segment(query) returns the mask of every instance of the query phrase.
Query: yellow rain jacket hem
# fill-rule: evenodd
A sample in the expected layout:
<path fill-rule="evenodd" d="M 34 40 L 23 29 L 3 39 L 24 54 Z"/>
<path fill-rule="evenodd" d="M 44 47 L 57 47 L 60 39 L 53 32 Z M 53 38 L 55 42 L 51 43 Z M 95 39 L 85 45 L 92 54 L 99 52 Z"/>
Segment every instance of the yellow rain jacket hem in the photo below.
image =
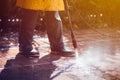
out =
<path fill-rule="evenodd" d="M 16 6 L 17 5 L 19 7 L 27 9 L 38 10 L 51 11 L 63 11 L 64 9 L 64 4 L 63 0 L 17 0 Z"/>

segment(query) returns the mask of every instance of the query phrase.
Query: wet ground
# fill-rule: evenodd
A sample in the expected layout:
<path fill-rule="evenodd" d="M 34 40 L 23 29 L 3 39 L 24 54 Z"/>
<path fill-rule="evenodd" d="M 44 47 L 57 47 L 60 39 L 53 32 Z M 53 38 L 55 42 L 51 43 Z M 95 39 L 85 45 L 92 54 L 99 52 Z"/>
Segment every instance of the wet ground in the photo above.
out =
<path fill-rule="evenodd" d="M 95 31 L 91 29 L 81 29 L 83 30 L 75 31 L 75 33 L 78 45 L 77 51 L 79 55 L 76 57 L 62 57 L 48 54 L 50 53 L 50 48 L 47 36 L 43 37 L 38 37 L 36 34 L 34 37 L 34 42 L 36 46 L 39 50 L 40 54 L 40 58 L 27 58 L 23 56 L 17 54 L 18 52 L 18 46 L 17 39 L 15 34 L 8 38 L 4 37 L 1 38 L 0 49 L 1 49 L 0 54 L 0 80 L 120 80 L 120 30 L 110 31 L 106 29 L 107 30 L 98 29 Z M 71 49 L 73 49 L 69 33 L 71 32 L 65 31 L 64 35 L 64 39 L 65 45 Z"/>

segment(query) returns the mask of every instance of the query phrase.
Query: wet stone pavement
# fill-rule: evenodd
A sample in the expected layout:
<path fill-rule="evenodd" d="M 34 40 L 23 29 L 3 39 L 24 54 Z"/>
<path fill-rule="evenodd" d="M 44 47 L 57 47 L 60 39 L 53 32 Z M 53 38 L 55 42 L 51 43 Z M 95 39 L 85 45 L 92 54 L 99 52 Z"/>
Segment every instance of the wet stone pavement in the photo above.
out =
<path fill-rule="evenodd" d="M 37 35 L 34 36 L 34 47 L 37 47 L 40 53 L 40 57 L 38 58 L 28 58 L 18 54 L 18 46 L 17 39 L 16 37 L 12 38 L 10 38 L 2 37 L 1 40 L 0 45 L 1 43 L 0 50 L 1 48 L 0 55 L 0 80 L 120 80 L 120 31 L 118 30 L 117 29 L 114 33 L 107 30 L 98 30 L 99 32 L 94 31 L 90 29 L 81 29 L 83 30 L 75 31 L 75 33 L 78 45 L 78 47 L 76 53 L 77 54 L 78 53 L 79 55 L 75 57 L 62 57 L 48 54 L 50 53 L 50 48 L 47 36 L 45 34 L 45 37 L 41 37 Z M 68 31 L 65 31 L 64 38 L 65 45 L 71 49 L 73 49 L 69 33 Z"/>

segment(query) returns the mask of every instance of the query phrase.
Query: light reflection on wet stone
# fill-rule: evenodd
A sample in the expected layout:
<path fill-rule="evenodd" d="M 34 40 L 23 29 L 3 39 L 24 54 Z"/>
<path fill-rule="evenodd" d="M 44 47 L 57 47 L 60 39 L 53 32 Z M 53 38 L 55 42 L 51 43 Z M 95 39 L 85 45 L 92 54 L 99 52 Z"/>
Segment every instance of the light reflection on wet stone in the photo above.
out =
<path fill-rule="evenodd" d="M 0 71 L 1 69 L 0 77 L 2 77 L 1 79 L 5 77 L 6 77 L 6 80 L 11 78 L 13 80 L 21 80 L 19 79 L 28 80 L 120 80 L 120 40 L 118 36 L 118 38 L 114 38 L 102 36 L 101 37 L 93 31 L 87 30 L 82 30 L 78 32 L 75 33 L 77 33 L 76 37 L 78 42 L 78 50 L 79 56 L 77 56 L 77 61 L 75 57 L 71 58 L 67 57 L 68 58 L 51 55 L 49 55 L 50 51 L 49 47 L 50 48 L 47 36 L 44 38 L 36 36 L 34 38 L 40 43 L 39 50 L 41 54 L 40 53 L 40 58 L 36 59 L 32 58 L 26 58 L 22 56 L 18 56 L 17 53 L 18 53 L 18 45 L 10 47 L 7 52 L 2 53 L 4 52 L 0 51 Z M 69 46 L 69 48 L 73 49 L 72 44 L 70 40 L 70 37 L 68 33 L 65 33 L 65 45 Z M 11 44 L 14 45 L 14 43 Z M 15 57 L 16 55 L 17 55 L 17 57 Z"/>

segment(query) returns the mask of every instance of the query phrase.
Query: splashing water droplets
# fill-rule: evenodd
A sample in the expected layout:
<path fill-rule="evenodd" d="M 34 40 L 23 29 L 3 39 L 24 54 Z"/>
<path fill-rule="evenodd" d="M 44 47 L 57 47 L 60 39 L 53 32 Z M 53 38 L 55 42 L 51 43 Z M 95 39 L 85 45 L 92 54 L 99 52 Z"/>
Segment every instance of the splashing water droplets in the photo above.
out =
<path fill-rule="evenodd" d="M 79 66 L 79 54 L 77 49 L 75 49 L 75 54 L 76 64 L 75 62 L 76 66 Z"/>

